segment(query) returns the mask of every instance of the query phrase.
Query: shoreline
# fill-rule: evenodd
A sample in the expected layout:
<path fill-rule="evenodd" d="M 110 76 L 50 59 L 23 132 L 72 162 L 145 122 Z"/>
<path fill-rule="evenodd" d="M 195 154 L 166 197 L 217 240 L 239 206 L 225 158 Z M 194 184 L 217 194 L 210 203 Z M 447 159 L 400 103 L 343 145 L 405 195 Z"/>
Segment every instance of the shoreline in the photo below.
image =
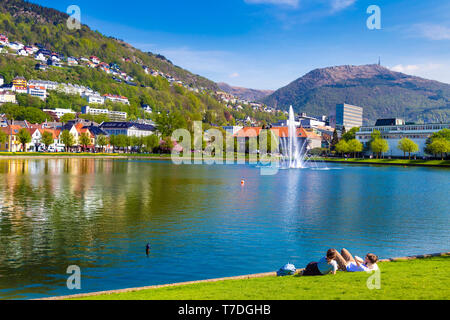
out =
<path fill-rule="evenodd" d="M 124 293 L 136 292 L 153 289 L 184 286 L 194 284 L 208 283 L 231 280 L 242 280 L 277 276 L 277 271 L 262 273 L 237 276 L 191 281 L 183 282 L 148 286 L 140 287 L 119 289 L 94 292 L 61 296 L 57 296 L 34 299 L 31 300 L 59 300 L 74 299 L 97 296 Z M 450 255 L 450 252 L 443 252 L 439 253 L 425 254 L 418 255 L 399 257 L 380 259 L 379 262 L 390 262 L 420 259 Z M 295 274 L 301 273 L 300 272 L 305 269 L 301 268 L 296 270 Z"/>
<path fill-rule="evenodd" d="M 318 158 L 319 159 L 314 159 L 318 162 L 332 163 L 349 164 L 372 165 L 385 165 L 400 166 L 423 167 L 433 167 L 450 168 L 450 160 L 414 160 L 392 159 L 353 159 L 349 158 L 348 160 L 327 158 L 322 159 Z"/>
<path fill-rule="evenodd" d="M 41 159 L 126 159 L 163 160 L 173 160 L 169 154 L 160 155 L 154 154 L 114 154 L 100 153 L 96 154 L 86 153 L 73 154 L 69 153 L 58 153 L 53 154 L 39 153 L 32 153 L 28 154 L 18 153 L 4 153 L 0 152 L 0 160 L 7 160 L 20 159 L 24 160 Z M 342 158 L 312 158 L 315 162 L 331 163 L 369 165 L 381 165 L 420 167 L 431 167 L 450 168 L 450 160 L 417 160 L 395 159 L 357 159 L 349 158 L 346 160 Z M 190 161 L 203 161 L 203 158 L 193 157 Z M 234 161 L 243 160 L 244 158 L 235 156 Z M 248 163 L 248 158 L 246 157 L 244 162 Z M 177 158 L 175 159 L 183 160 L 183 158 Z"/>

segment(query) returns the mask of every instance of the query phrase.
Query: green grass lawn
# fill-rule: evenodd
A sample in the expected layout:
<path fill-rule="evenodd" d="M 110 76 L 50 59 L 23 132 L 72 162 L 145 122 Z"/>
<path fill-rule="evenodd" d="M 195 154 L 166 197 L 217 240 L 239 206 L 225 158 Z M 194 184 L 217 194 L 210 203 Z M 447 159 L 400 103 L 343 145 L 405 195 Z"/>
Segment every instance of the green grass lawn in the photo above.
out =
<path fill-rule="evenodd" d="M 369 274 L 363 272 L 353 273 L 339 272 L 335 275 L 331 275 L 311 277 L 296 276 L 278 277 L 273 276 L 240 280 L 227 280 L 216 282 L 202 283 L 152 289 L 123 293 L 85 297 L 80 299 L 97 300 L 104 300 L 108 299 L 119 300 L 125 299 L 140 300 L 252 300 L 260 299 L 265 300 L 306 300 L 329 299 L 337 300 L 346 299 L 441 299 L 450 300 L 450 255 L 445 256 L 422 259 L 392 262 L 382 262 L 378 264 L 381 270 L 381 289 L 369 290 L 366 284 Z"/>

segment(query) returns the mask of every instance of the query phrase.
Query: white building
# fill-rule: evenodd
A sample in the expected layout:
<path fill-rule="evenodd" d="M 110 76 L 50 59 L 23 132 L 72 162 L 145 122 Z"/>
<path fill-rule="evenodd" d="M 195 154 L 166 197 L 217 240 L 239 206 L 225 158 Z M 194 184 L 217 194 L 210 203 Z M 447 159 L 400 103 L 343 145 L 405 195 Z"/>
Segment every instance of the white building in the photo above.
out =
<path fill-rule="evenodd" d="M 125 135 L 130 136 L 143 137 L 151 135 L 155 133 L 156 129 L 153 125 L 137 123 L 133 122 L 105 122 L 100 125 L 100 128 L 104 131 L 109 135 Z"/>
<path fill-rule="evenodd" d="M 5 90 L 4 91 L 0 91 L 0 104 L 7 103 L 16 103 L 16 97 L 14 93 L 15 92 Z"/>
<path fill-rule="evenodd" d="M 82 108 L 82 112 L 83 114 L 102 115 L 106 115 L 113 121 L 121 121 L 126 120 L 127 116 L 127 112 L 113 111 L 106 109 L 92 108 L 89 106 L 85 106 L 83 107 Z"/>
<path fill-rule="evenodd" d="M 356 134 L 356 138 L 366 146 L 370 143 L 371 135 L 374 130 L 380 131 L 381 137 L 387 141 L 389 146 L 389 151 L 384 155 L 387 156 L 399 157 L 404 155 L 403 151 L 398 149 L 398 143 L 403 138 L 408 138 L 415 142 L 419 146 L 419 151 L 413 154 L 419 157 L 425 156 L 424 150 L 426 141 L 432 134 L 446 128 L 450 130 L 450 123 L 444 124 L 410 124 L 396 125 L 394 121 L 392 125 L 364 126 L 359 128 L 361 129 Z"/>
<path fill-rule="evenodd" d="M 106 99 L 99 94 L 95 94 L 87 93 L 86 92 L 82 94 L 82 98 L 86 99 L 89 105 L 90 104 L 99 104 L 103 105 Z"/>
<path fill-rule="evenodd" d="M 121 103 L 129 105 L 129 101 L 127 97 L 115 95 L 107 94 L 104 95 L 104 96 L 106 100 L 108 100 L 114 102 Z"/>
<path fill-rule="evenodd" d="M 32 96 L 37 97 L 43 100 L 45 100 L 47 97 L 47 91 L 45 87 L 41 86 L 29 85 L 27 88 L 27 94 Z"/>
<path fill-rule="evenodd" d="M 19 50 L 15 53 L 20 56 L 28 56 L 28 52 L 26 50 L 22 49 Z"/>
<path fill-rule="evenodd" d="M 57 117 L 60 118 L 66 114 L 74 114 L 76 113 L 72 110 L 70 109 L 58 108 L 54 108 L 56 109 L 43 109 L 44 112 L 51 112 L 55 114 L 56 114 Z"/>
<path fill-rule="evenodd" d="M 341 130 L 344 126 L 347 132 L 354 127 L 361 127 L 363 123 L 363 108 L 361 107 L 348 104 L 337 104 L 335 109 L 330 115 L 330 125 L 334 128 Z"/>
<path fill-rule="evenodd" d="M 16 50 L 17 51 L 24 48 L 24 45 L 18 42 L 10 42 L 6 45 L 9 47 L 13 50 Z"/>
<path fill-rule="evenodd" d="M 244 127 L 242 126 L 223 126 L 222 128 L 226 131 L 232 134 L 233 135 L 234 135 Z"/>
<path fill-rule="evenodd" d="M 35 55 L 35 60 L 37 60 L 43 62 L 47 61 L 47 58 L 41 53 L 39 53 Z"/>
<path fill-rule="evenodd" d="M 43 87 L 47 90 L 55 90 L 58 88 L 59 84 L 58 82 L 49 81 L 43 80 L 31 80 L 27 83 L 30 85 Z"/>

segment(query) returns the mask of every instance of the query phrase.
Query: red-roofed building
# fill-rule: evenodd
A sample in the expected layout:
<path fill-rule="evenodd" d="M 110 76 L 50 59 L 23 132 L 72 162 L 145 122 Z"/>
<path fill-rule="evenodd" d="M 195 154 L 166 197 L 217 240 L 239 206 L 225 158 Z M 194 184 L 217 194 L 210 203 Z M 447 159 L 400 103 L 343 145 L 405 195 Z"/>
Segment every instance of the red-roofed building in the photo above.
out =
<path fill-rule="evenodd" d="M 307 149 L 317 148 L 321 148 L 321 137 L 313 132 L 312 130 L 307 130 L 301 127 L 296 129 L 296 136 L 299 141 L 299 145 L 303 145 L 306 141 L 307 145 Z M 246 139 L 255 138 L 259 137 L 262 131 L 262 127 L 244 127 L 235 134 L 234 136 L 238 138 L 242 138 Z M 280 140 L 280 145 L 284 144 L 282 140 L 289 138 L 289 127 L 273 127 L 269 130 Z"/>

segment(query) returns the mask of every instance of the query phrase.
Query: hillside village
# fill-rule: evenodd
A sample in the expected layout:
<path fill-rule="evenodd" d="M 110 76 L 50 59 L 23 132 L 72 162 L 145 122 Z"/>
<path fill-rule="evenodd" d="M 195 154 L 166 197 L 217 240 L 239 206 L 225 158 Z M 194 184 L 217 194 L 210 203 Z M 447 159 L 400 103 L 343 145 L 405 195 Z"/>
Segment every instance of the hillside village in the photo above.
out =
<path fill-rule="evenodd" d="M 5 34 L 0 34 L 0 53 L 20 57 L 28 57 L 36 61 L 35 70 L 45 71 L 49 68 L 68 68 L 76 66 L 81 66 L 97 70 L 111 76 L 114 81 L 131 86 L 138 86 L 133 77 L 122 70 L 116 62 L 105 62 L 93 55 L 88 57 L 65 57 L 64 54 L 47 49 L 44 45 L 39 43 L 26 45 L 16 41 L 11 41 Z M 15 93 L 23 93 L 45 100 L 48 96 L 48 91 L 53 90 L 71 95 L 78 95 L 85 99 L 87 104 L 104 105 L 107 100 L 116 103 L 130 104 L 128 98 L 124 96 L 107 93 L 102 94 L 83 85 L 50 81 L 37 79 L 26 79 L 18 74 L 11 83 L 4 83 L 4 79 L 0 75 L 0 103 L 16 103 Z M 220 91 L 211 92 L 205 87 L 193 87 L 170 75 L 142 64 L 136 59 L 123 57 L 122 62 L 131 62 L 139 65 L 147 75 L 154 77 L 160 77 L 168 81 L 169 85 L 182 87 L 192 92 L 210 94 L 213 98 L 222 103 L 226 108 L 238 111 L 244 110 L 244 106 L 250 106 L 253 111 L 275 114 L 280 111 L 262 104 L 241 99 L 228 93 Z M 258 120 L 248 116 L 241 119 L 235 119 L 237 124 L 258 125 Z M 95 108 L 91 108 L 94 114 L 105 113 L 116 120 L 116 112 L 102 112 Z M 150 106 L 143 104 L 142 109 L 146 114 L 151 114 L 153 110 Z M 62 110 L 47 110 L 53 115 L 62 113 Z M 120 118 L 126 119 L 127 115 L 123 112 Z M 69 108 L 66 113 L 74 113 Z"/>

